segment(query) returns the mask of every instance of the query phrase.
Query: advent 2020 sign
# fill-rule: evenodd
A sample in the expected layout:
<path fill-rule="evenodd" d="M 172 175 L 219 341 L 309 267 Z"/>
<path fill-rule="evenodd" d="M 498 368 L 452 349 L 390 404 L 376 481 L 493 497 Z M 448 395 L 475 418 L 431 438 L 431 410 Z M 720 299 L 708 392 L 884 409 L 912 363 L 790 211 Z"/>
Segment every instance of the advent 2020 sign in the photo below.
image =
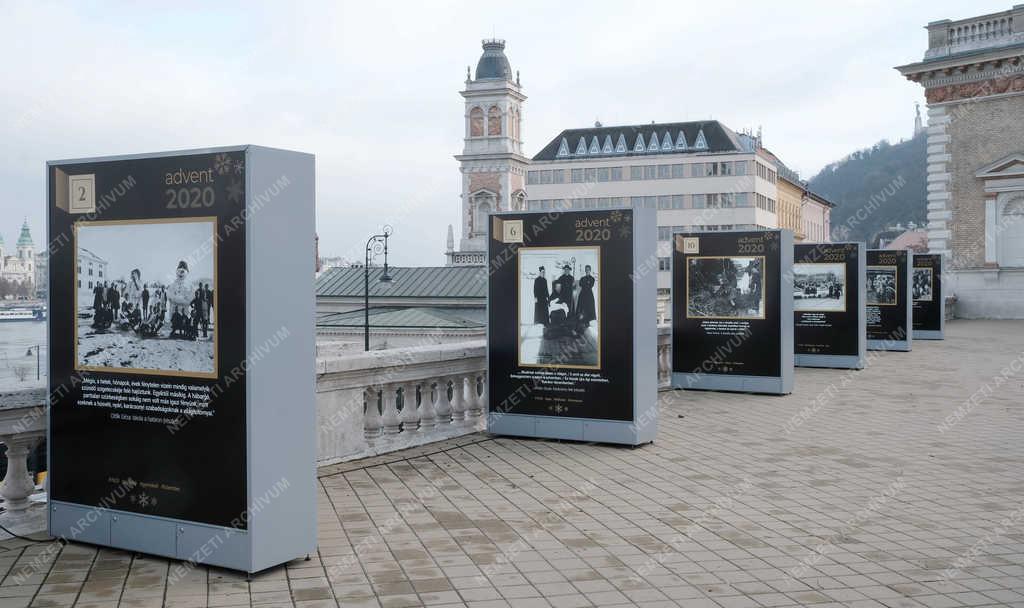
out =
<path fill-rule="evenodd" d="M 48 162 L 49 310 L 49 529 L 53 536 L 254 572 L 311 553 L 315 547 L 313 293 L 309 243 L 314 231 L 314 160 L 312 155 L 252 146 Z"/>
<path fill-rule="evenodd" d="M 910 254 L 908 250 L 868 250 L 866 258 L 866 310 L 867 346 L 869 350 L 910 351 L 912 347 L 911 324 L 911 313 Z"/>
<path fill-rule="evenodd" d="M 839 243 L 796 244 L 793 265 L 793 292 L 795 365 L 811 367 L 863 368 L 866 354 L 865 314 L 864 304 L 865 250 L 863 243 Z"/>
<path fill-rule="evenodd" d="M 488 429 L 495 434 L 607 442 L 634 445 L 653 441 L 656 433 L 657 368 L 656 359 L 656 303 L 655 210 L 637 208 L 582 212 L 512 213 L 492 215 L 488 243 L 489 276 L 488 297 Z"/>
<path fill-rule="evenodd" d="M 791 268 L 793 257 L 792 233 L 786 230 L 677 233 L 673 235 L 672 258 L 672 384 L 679 388 L 787 394 L 793 390 L 793 309 Z"/>
<path fill-rule="evenodd" d="M 942 258 L 940 254 L 914 254 L 912 271 L 913 325 L 913 338 L 940 340 L 944 338 L 945 304 L 942 286 Z"/>

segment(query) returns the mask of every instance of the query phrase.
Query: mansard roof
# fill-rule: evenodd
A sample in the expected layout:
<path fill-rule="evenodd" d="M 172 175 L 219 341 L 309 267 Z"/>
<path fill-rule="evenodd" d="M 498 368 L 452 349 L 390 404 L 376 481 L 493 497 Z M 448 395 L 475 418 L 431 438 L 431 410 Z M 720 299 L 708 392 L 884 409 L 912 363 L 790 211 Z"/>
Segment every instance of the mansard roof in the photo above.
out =
<path fill-rule="evenodd" d="M 616 156 L 645 156 L 665 154 L 744 151 L 736 134 L 719 122 L 713 120 L 622 126 L 605 126 L 590 128 L 564 130 L 532 158 L 536 161 L 609 157 Z M 591 141 L 604 141 L 608 138 L 615 142 L 624 141 L 625 147 L 617 145 L 610 153 L 605 146 L 597 152 L 592 152 Z M 564 140 L 568 146 L 561 145 Z"/>
<path fill-rule="evenodd" d="M 486 298 L 487 276 L 484 267 L 388 267 L 393 280 L 391 284 L 385 287 L 378 282 L 383 270 L 379 267 L 370 267 L 370 297 L 400 298 Z M 364 297 L 364 269 L 360 266 L 332 268 L 321 275 L 316 281 L 316 296 L 321 297 Z"/>

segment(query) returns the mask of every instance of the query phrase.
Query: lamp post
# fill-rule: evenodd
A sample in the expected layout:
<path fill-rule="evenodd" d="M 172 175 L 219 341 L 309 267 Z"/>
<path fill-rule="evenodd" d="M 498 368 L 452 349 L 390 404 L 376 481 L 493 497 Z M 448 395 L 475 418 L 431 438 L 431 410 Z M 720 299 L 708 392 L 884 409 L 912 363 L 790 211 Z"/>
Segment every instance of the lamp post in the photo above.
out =
<path fill-rule="evenodd" d="M 392 232 L 392 227 L 385 225 L 381 234 L 371 236 L 367 241 L 364 268 L 364 351 L 370 351 L 369 322 L 369 275 L 370 263 L 377 254 L 383 252 L 384 258 L 383 274 L 377 280 L 385 286 L 389 285 L 393 281 L 388 272 L 387 254 L 388 250 L 388 239 Z"/>

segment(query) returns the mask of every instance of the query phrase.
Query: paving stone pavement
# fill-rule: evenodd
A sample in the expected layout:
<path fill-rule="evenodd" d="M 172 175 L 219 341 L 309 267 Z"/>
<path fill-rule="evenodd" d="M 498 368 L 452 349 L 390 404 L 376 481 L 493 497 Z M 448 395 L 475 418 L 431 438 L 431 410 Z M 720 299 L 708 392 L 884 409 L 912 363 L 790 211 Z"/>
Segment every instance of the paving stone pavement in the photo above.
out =
<path fill-rule="evenodd" d="M 30 544 L 16 540 L 0 542 L 0 608 L 38 606 L 203 608 L 208 606 L 399 607 L 423 606 L 518 607 L 642 606 L 777 607 L 801 605 L 875 607 L 1024 606 L 1024 322 L 958 321 L 949 324 L 945 342 L 916 342 L 912 353 L 877 353 L 865 371 L 797 369 L 795 394 L 784 397 L 673 391 L 663 393 L 659 434 L 654 445 L 637 448 L 471 436 L 462 440 L 321 471 L 318 555 L 246 579 L 236 573 L 199 567 L 169 586 L 169 572 L 176 562 L 76 544 Z"/>

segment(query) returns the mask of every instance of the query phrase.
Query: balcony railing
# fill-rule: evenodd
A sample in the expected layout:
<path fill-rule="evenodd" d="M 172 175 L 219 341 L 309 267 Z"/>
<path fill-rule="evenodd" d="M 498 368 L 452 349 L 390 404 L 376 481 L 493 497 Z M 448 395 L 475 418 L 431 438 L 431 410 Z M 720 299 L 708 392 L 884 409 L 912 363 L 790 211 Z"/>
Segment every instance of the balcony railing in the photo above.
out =
<path fill-rule="evenodd" d="M 1019 5 L 1010 10 L 957 21 L 944 20 L 934 22 L 928 25 L 929 37 L 929 47 L 924 59 L 940 58 L 967 51 L 1001 47 L 1024 42 L 1024 5 Z"/>

